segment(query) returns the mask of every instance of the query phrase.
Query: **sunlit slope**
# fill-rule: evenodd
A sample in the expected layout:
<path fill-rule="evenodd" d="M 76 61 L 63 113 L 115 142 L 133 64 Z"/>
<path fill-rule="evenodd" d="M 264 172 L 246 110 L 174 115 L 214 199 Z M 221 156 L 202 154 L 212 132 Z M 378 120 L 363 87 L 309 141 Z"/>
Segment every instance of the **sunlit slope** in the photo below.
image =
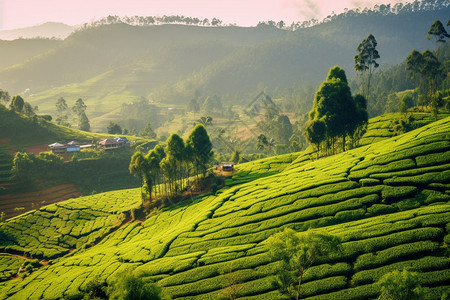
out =
<path fill-rule="evenodd" d="M 450 117 L 402 135 L 333 156 L 310 162 L 301 155 L 279 173 L 267 176 L 265 171 L 258 180 L 256 163 L 249 169 L 256 179 L 223 189 L 216 196 L 208 195 L 148 217 L 144 223 L 132 222 L 121 227 L 92 247 L 85 247 L 57 260 L 22 280 L 7 281 L 2 285 L 3 298 L 19 299 L 34 298 L 57 298 L 63 295 L 77 293 L 78 288 L 97 276 L 109 281 L 126 270 L 159 282 L 174 299 L 217 299 L 230 280 L 242 284 L 237 296 L 247 299 L 277 299 L 279 295 L 270 284 L 278 263 L 270 260 L 265 242 L 268 237 L 287 226 L 302 231 L 312 228 L 329 232 L 340 237 L 343 242 L 343 252 L 320 262 L 305 274 L 302 296 L 323 299 L 360 299 L 377 297 L 378 290 L 373 283 L 386 272 L 406 267 L 419 272 L 422 285 L 430 288 L 429 299 L 439 299 L 442 292 L 450 287 L 450 260 L 447 254 L 447 244 L 450 240 L 450 204 Z M 44 246 L 54 239 L 49 230 L 45 239 L 45 231 L 18 225 L 39 212 L 7 221 L 1 228 L 3 236 L 6 228 L 18 227 L 2 245 L 14 248 L 21 235 L 36 235 L 37 240 L 44 239 Z M 88 240 L 95 232 L 87 231 L 83 237 Z M 46 219 L 52 220 L 57 217 L 49 212 Z M 81 198 L 87 207 L 91 198 Z M 263 164 L 259 164 L 261 169 L 268 168 Z M 74 210 L 78 202 L 73 200 Z"/>

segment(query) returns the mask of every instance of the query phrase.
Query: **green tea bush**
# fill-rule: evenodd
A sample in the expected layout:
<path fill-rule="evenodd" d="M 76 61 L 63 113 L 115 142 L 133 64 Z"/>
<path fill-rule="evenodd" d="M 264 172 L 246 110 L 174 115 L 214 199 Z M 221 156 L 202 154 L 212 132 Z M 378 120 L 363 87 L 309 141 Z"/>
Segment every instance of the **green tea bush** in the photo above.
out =
<path fill-rule="evenodd" d="M 371 216 L 375 216 L 379 215 L 388 214 L 395 212 L 399 211 L 398 210 L 397 208 L 391 205 L 381 204 L 373 204 L 373 205 L 367 208 L 367 214 Z"/>
<path fill-rule="evenodd" d="M 358 270 L 376 267 L 380 265 L 386 265 L 386 264 L 400 260 L 401 258 L 419 254 L 424 253 L 430 254 L 439 249 L 440 245 L 438 242 L 426 241 L 418 241 L 420 242 L 409 243 L 396 246 L 383 250 L 376 252 L 376 254 L 371 253 L 367 253 L 362 255 L 357 258 L 354 267 L 357 271 Z"/>
<path fill-rule="evenodd" d="M 338 290 L 348 286 L 347 277 L 343 276 L 334 276 L 336 277 L 331 277 L 323 279 L 317 280 L 303 284 L 300 289 L 300 296 L 305 297 L 323 293 Z"/>
<path fill-rule="evenodd" d="M 430 256 L 426 256 L 421 258 L 403 261 L 398 262 L 379 267 L 374 269 L 358 271 L 353 275 L 352 279 L 355 284 L 362 284 L 374 282 L 381 278 L 384 274 L 394 270 L 398 270 L 407 269 L 424 272 L 429 271 L 438 270 L 450 267 L 450 260 L 448 257 Z"/>

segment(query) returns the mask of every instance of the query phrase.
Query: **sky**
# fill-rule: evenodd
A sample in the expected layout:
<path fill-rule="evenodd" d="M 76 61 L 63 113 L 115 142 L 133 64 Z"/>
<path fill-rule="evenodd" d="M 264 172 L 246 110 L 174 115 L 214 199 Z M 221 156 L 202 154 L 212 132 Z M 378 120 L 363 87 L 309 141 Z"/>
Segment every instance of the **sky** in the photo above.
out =
<path fill-rule="evenodd" d="M 78 25 L 101 19 L 109 15 L 128 16 L 148 16 L 181 15 L 208 19 L 217 18 L 221 20 L 226 24 L 235 24 L 239 26 L 256 26 L 259 21 L 273 20 L 277 22 L 282 20 L 287 24 L 298 21 L 302 22 L 314 18 L 321 20 L 334 12 L 338 14 L 344 12 L 344 8 L 372 7 L 376 4 L 384 4 L 401 2 L 405 3 L 405 0 L 291 0 L 0 0 L 0 30 L 7 30 L 28 27 L 50 22 L 59 22 L 71 25 Z"/>

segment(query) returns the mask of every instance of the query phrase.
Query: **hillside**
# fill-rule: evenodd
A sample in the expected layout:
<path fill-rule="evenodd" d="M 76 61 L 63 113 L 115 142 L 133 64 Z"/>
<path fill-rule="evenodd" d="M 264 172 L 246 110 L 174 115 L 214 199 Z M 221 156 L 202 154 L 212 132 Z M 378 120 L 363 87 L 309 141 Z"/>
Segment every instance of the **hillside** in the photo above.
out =
<path fill-rule="evenodd" d="M 80 143 L 90 143 L 94 140 L 98 140 L 115 137 L 116 135 L 92 133 L 54 124 L 54 123 L 45 120 L 39 116 L 31 117 L 16 113 L 0 105 L 0 129 L 1 135 L 0 144 L 6 144 L 11 150 L 16 149 L 25 149 L 31 146 L 39 146 L 51 144 L 57 141 L 61 143 L 66 143 L 74 140 Z M 148 142 L 148 140 L 133 136 L 128 136 L 130 141 L 134 141 L 138 144 Z"/>
<path fill-rule="evenodd" d="M 106 191 L 138 187 L 139 181 L 129 174 L 128 168 L 132 154 L 139 148 L 146 152 L 159 142 L 134 136 L 127 136 L 132 145 L 111 151 L 89 150 L 84 150 L 73 155 L 65 155 L 62 159 L 52 156 L 40 155 L 40 152 L 49 152 L 48 145 L 56 142 L 65 143 L 72 141 L 82 144 L 91 144 L 92 142 L 115 137 L 115 135 L 91 133 L 57 125 L 37 116 L 31 117 L 16 113 L 0 105 L 0 130 L 2 134 L 0 140 L 0 212 L 5 213 L 5 217 L 9 218 L 38 207 L 70 198 Z M 34 161 L 27 169 L 26 178 L 12 178 L 13 159 L 16 152 L 28 152 Z"/>
<path fill-rule="evenodd" d="M 30 27 L 8 30 L 0 30 L 0 40 L 11 40 L 22 39 L 43 38 L 47 38 L 64 39 L 73 32 L 75 28 L 71 26 L 61 23 L 51 22 L 47 22 L 42 24 Z"/>
<path fill-rule="evenodd" d="M 364 299 L 377 297 L 379 290 L 374 284 L 385 272 L 406 268 L 419 272 L 420 283 L 428 288 L 427 299 L 441 299 L 441 295 L 450 290 L 450 261 L 448 254 L 450 211 L 450 117 L 409 132 L 333 156 L 314 161 L 301 153 L 285 155 L 244 164 L 237 177 L 230 179 L 227 186 L 214 195 L 205 195 L 152 214 L 143 222 L 129 220 L 130 212 L 139 205 L 139 190 L 125 190 L 74 199 L 45 207 L 7 221 L 0 225 L 2 258 L 2 299 L 50 299 L 79 293 L 79 288 L 95 278 L 106 279 L 109 284 L 127 272 L 158 282 L 173 299 L 214 299 L 222 297 L 224 289 L 233 284 L 239 284 L 237 296 L 242 299 L 276 299 L 281 297 L 271 284 L 277 262 L 270 259 L 266 242 L 268 237 L 286 227 L 301 230 L 325 231 L 341 238 L 343 251 L 318 262 L 305 273 L 301 291 L 302 298 L 321 299 Z M 49 260 L 50 264 L 33 268 L 24 279 L 10 280 L 26 257 L 13 256 L 8 253 Z"/>
<path fill-rule="evenodd" d="M 308 28 L 301 28 L 293 32 L 266 25 L 248 28 L 234 27 L 205 27 L 170 25 L 139 27 L 122 24 L 114 24 L 91 28 L 74 33 L 62 42 L 46 52 L 11 67 L 0 69 L 0 86 L 14 94 L 30 89 L 26 101 L 38 106 L 43 113 L 54 113 L 56 99 L 63 97 L 68 100 L 83 98 L 88 107 L 88 117 L 97 117 L 120 107 L 122 103 L 129 103 L 143 96 L 156 102 L 185 105 L 193 96 L 208 96 L 219 95 L 224 103 L 240 103 L 253 97 L 263 90 L 275 98 L 287 88 L 305 86 L 316 89 L 328 69 L 337 64 L 346 70 L 349 77 L 353 75 L 354 57 L 357 45 L 370 33 L 376 36 L 381 57 L 380 62 L 382 66 L 401 62 L 414 49 L 434 48 L 433 42 L 425 39 L 428 28 L 437 18 L 446 19 L 450 11 L 448 6 L 437 11 L 417 11 L 400 14 L 353 14 L 340 16 L 328 22 Z"/>

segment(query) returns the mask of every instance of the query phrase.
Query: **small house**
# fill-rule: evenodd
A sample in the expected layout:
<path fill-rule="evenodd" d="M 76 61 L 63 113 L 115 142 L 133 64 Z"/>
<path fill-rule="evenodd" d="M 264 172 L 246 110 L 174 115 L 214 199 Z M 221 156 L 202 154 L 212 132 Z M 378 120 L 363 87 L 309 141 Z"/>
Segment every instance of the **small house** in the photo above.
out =
<path fill-rule="evenodd" d="M 98 141 L 99 148 L 107 150 L 114 149 L 120 148 L 119 147 L 119 142 L 114 139 L 108 138 L 109 139 L 105 139 L 99 142 Z"/>
<path fill-rule="evenodd" d="M 233 172 L 234 170 L 234 166 L 235 164 L 231 162 L 222 162 L 221 164 L 220 162 L 220 167 L 221 171 L 226 172 Z"/>
<path fill-rule="evenodd" d="M 78 152 L 80 151 L 80 147 L 77 142 L 73 141 L 72 141 L 67 144 L 67 152 Z"/>
<path fill-rule="evenodd" d="M 119 144 L 120 146 L 124 146 L 130 143 L 128 139 L 125 137 L 115 137 L 114 140 L 116 140 Z"/>
<path fill-rule="evenodd" d="M 51 149 L 52 153 L 56 154 L 65 153 L 67 152 L 67 145 L 62 144 L 57 142 L 54 143 L 47 146 Z"/>

